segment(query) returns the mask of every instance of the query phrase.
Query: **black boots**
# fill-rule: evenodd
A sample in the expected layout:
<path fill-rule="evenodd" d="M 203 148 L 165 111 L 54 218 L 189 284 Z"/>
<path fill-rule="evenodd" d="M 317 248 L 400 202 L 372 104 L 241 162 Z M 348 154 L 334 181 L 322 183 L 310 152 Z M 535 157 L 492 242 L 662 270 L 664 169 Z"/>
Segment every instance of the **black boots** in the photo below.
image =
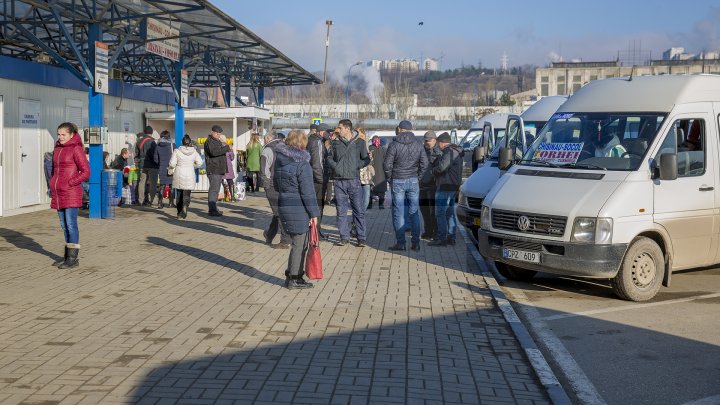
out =
<path fill-rule="evenodd" d="M 52 267 L 53 266 L 57 267 L 61 265 L 67 260 L 68 254 L 68 248 L 66 244 L 64 251 L 64 257 L 52 263 Z"/>
<path fill-rule="evenodd" d="M 72 244 L 68 243 L 66 246 L 66 250 L 67 254 L 64 262 L 57 267 L 60 269 L 68 269 L 76 267 L 79 265 L 79 261 L 78 257 L 80 246 L 79 244 Z"/>
<path fill-rule="evenodd" d="M 306 289 L 313 288 L 313 284 L 304 280 L 302 275 L 298 276 L 286 276 L 285 285 L 286 289 Z"/>

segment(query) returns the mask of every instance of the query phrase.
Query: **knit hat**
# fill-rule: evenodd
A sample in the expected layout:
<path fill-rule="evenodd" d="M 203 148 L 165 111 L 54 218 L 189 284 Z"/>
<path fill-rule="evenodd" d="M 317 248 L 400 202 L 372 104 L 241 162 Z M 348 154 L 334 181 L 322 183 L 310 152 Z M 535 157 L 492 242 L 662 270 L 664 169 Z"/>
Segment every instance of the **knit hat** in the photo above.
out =
<path fill-rule="evenodd" d="M 451 139 L 450 135 L 446 132 L 443 132 L 443 133 L 436 137 L 438 142 L 447 143 L 451 143 Z"/>
<path fill-rule="evenodd" d="M 403 120 L 398 124 L 398 128 L 405 130 L 412 130 L 413 128 L 411 122 L 407 120 Z"/>
<path fill-rule="evenodd" d="M 436 139 L 437 137 L 434 131 L 430 130 L 431 131 L 427 131 L 424 135 L 424 140 Z"/>
<path fill-rule="evenodd" d="M 222 133 L 223 131 L 222 127 L 221 127 L 218 125 L 213 125 L 211 129 L 212 132 Z"/>
<path fill-rule="evenodd" d="M 330 131 L 330 127 L 328 124 L 322 123 L 317 126 L 317 131 L 319 132 L 326 131 Z"/>

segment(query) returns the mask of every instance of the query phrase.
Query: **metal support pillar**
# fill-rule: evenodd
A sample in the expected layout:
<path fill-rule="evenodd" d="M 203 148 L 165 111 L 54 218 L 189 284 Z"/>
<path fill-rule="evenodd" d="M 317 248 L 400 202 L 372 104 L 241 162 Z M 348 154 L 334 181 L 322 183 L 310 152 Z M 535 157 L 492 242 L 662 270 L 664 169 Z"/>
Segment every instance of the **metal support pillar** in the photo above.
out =
<path fill-rule="evenodd" d="M 89 147 L 90 167 L 91 173 L 89 181 L 90 186 L 89 195 L 89 219 L 97 219 L 101 218 L 101 179 L 103 167 L 103 144 L 92 144 L 87 146 Z M 94 81 L 92 79 L 88 94 L 89 106 L 89 127 L 103 127 L 103 94 L 95 92 L 94 87 Z M 102 35 L 101 26 L 98 24 L 90 24 L 88 28 L 89 70 L 95 72 L 95 41 L 102 41 Z"/>
<path fill-rule="evenodd" d="M 259 107 L 264 107 L 264 87 L 260 87 L 258 88 L 257 99 L 257 103 Z"/>
<path fill-rule="evenodd" d="M 182 139 L 185 133 L 184 116 L 184 109 L 180 103 L 180 97 L 176 97 L 175 106 L 175 143 L 176 147 L 182 146 Z M 178 89 L 178 95 L 182 94 L 182 75 L 181 73 L 184 68 L 184 61 L 181 56 L 178 62 L 176 62 L 175 71 L 176 88 Z"/>
<path fill-rule="evenodd" d="M 231 106 L 231 100 L 234 96 L 234 94 L 231 94 L 231 85 L 230 76 L 227 76 L 224 84 L 225 90 L 224 94 L 225 104 L 226 108 Z"/>

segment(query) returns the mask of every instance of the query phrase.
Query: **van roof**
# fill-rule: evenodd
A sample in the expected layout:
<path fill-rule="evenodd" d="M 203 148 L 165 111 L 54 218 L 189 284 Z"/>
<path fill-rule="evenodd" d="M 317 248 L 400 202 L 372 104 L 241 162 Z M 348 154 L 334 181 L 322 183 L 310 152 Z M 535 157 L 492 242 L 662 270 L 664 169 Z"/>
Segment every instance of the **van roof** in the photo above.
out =
<path fill-rule="evenodd" d="M 568 98 L 567 96 L 546 96 L 538 100 L 520 115 L 525 122 L 540 121 L 548 121 L 551 117 Z"/>
<path fill-rule="evenodd" d="M 584 86 L 573 95 L 559 108 L 557 112 L 669 112 L 677 104 L 695 102 L 720 101 L 720 75 L 701 74 L 699 75 L 677 75 L 637 76 L 628 81 L 628 77 L 620 78 L 613 78 L 593 81 Z"/>

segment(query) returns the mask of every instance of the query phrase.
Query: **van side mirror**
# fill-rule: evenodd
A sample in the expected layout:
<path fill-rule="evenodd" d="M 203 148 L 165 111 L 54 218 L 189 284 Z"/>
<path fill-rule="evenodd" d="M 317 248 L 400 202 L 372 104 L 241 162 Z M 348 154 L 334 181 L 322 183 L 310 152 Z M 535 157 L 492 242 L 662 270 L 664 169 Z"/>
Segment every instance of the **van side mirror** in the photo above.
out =
<path fill-rule="evenodd" d="M 479 146 L 474 149 L 473 153 L 473 157 L 475 161 L 483 161 L 487 155 L 487 151 L 485 147 L 483 146 Z"/>
<path fill-rule="evenodd" d="M 506 170 L 512 165 L 513 159 L 513 149 L 506 147 L 502 147 L 499 152 L 499 161 L 498 166 L 500 170 Z"/>
<path fill-rule="evenodd" d="M 659 170 L 659 176 L 660 180 L 676 180 L 678 176 L 677 157 L 676 153 L 665 153 L 660 155 Z"/>

